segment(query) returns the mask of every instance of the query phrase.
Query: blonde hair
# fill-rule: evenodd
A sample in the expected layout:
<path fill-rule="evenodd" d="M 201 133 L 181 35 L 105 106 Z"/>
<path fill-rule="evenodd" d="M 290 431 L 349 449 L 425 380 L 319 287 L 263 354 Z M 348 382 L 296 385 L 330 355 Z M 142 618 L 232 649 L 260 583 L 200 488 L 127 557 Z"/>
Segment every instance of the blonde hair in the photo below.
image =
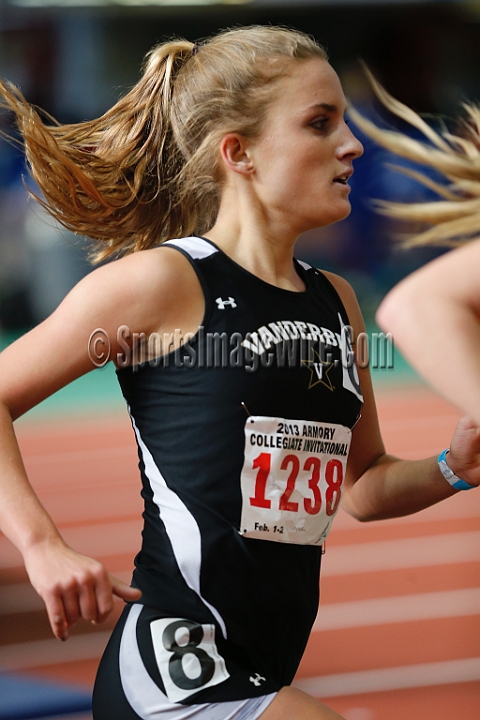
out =
<path fill-rule="evenodd" d="M 251 26 L 221 32 L 198 46 L 186 40 L 175 40 L 158 45 L 146 56 L 142 77 L 134 87 L 99 119 L 62 126 L 49 116 L 47 125 L 13 85 L 0 81 L 0 106 L 13 111 L 24 142 L 29 168 L 45 199 L 36 198 L 64 227 L 98 241 L 93 257 L 97 261 L 115 254 L 124 254 L 151 247 L 171 238 L 205 232 L 214 224 L 218 211 L 222 179 L 219 160 L 219 142 L 226 132 L 237 132 L 246 137 L 255 137 L 260 133 L 266 110 L 272 99 L 272 85 L 287 72 L 290 61 L 315 58 L 328 59 L 325 52 L 314 39 L 300 32 L 279 27 Z"/>
<path fill-rule="evenodd" d="M 446 185 L 437 182 L 420 172 L 404 168 L 396 168 L 438 193 L 442 200 L 407 204 L 382 201 L 377 201 L 379 211 L 396 219 L 428 224 L 433 226 L 405 240 L 404 246 L 431 245 L 454 246 L 465 242 L 480 233 L 480 108 L 470 104 L 463 105 L 467 115 L 465 138 L 444 131 L 440 134 L 427 124 L 419 115 L 387 93 L 366 69 L 375 93 L 386 108 L 421 132 L 429 143 L 419 141 L 396 131 L 381 129 L 371 121 L 362 116 L 353 107 L 349 111 L 354 121 L 364 133 L 394 154 L 431 168 L 443 174 L 448 181 Z"/>

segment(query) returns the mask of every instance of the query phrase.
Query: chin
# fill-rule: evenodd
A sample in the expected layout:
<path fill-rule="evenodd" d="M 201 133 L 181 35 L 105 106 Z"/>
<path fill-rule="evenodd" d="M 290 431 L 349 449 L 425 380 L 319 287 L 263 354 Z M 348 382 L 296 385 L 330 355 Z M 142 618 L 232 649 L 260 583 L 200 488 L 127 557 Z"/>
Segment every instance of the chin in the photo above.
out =
<path fill-rule="evenodd" d="M 321 219 L 317 219 L 317 223 L 314 227 L 325 227 L 336 223 L 346 218 L 350 215 L 351 211 L 351 206 L 349 202 L 340 207 L 331 208 L 328 216 L 324 215 Z"/>

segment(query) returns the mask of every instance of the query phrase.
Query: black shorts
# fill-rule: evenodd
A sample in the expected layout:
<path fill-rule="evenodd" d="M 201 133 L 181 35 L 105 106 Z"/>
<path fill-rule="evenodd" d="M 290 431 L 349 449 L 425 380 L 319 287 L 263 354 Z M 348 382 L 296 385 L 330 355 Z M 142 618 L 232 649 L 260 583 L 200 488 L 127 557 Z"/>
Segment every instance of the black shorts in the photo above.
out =
<path fill-rule="evenodd" d="M 185 702 L 191 697 L 228 679 L 229 675 L 209 633 L 209 627 L 183 619 L 162 617 L 152 608 L 136 604 L 126 606 L 108 644 L 99 666 L 93 694 L 93 718 L 97 720 L 174 720 L 257 720 L 277 693 L 224 702 Z M 252 685 L 257 687 L 262 678 L 251 676 Z"/>

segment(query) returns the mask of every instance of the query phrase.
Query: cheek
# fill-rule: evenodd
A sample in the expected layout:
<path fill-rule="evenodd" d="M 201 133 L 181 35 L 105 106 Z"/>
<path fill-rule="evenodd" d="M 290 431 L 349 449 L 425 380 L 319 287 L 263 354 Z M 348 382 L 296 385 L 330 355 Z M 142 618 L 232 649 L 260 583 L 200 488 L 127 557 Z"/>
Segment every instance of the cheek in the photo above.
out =
<path fill-rule="evenodd" d="M 282 153 L 281 157 L 273 158 L 268 162 L 264 168 L 264 180 L 266 185 L 276 194 L 293 193 L 301 190 L 303 184 L 302 179 L 305 175 L 300 170 L 298 164 L 290 160 L 287 153 Z"/>
<path fill-rule="evenodd" d="M 331 181 L 334 174 L 331 160 L 330 162 L 325 157 L 324 153 L 319 153 L 317 149 L 317 153 L 312 151 L 309 157 L 305 161 L 302 168 L 302 171 L 305 177 L 308 177 L 320 184 L 324 187 L 331 186 Z"/>

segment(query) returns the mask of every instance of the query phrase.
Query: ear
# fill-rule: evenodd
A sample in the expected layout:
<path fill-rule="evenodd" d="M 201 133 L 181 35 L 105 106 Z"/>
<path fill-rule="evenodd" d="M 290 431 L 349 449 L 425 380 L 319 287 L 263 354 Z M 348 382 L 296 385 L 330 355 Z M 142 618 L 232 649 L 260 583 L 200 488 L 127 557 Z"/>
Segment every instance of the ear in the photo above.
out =
<path fill-rule="evenodd" d="M 250 174 L 254 171 L 254 166 L 250 156 L 248 140 L 242 136 L 236 133 L 228 133 L 222 139 L 220 147 L 221 156 L 225 167 L 229 170 L 244 175 Z"/>

